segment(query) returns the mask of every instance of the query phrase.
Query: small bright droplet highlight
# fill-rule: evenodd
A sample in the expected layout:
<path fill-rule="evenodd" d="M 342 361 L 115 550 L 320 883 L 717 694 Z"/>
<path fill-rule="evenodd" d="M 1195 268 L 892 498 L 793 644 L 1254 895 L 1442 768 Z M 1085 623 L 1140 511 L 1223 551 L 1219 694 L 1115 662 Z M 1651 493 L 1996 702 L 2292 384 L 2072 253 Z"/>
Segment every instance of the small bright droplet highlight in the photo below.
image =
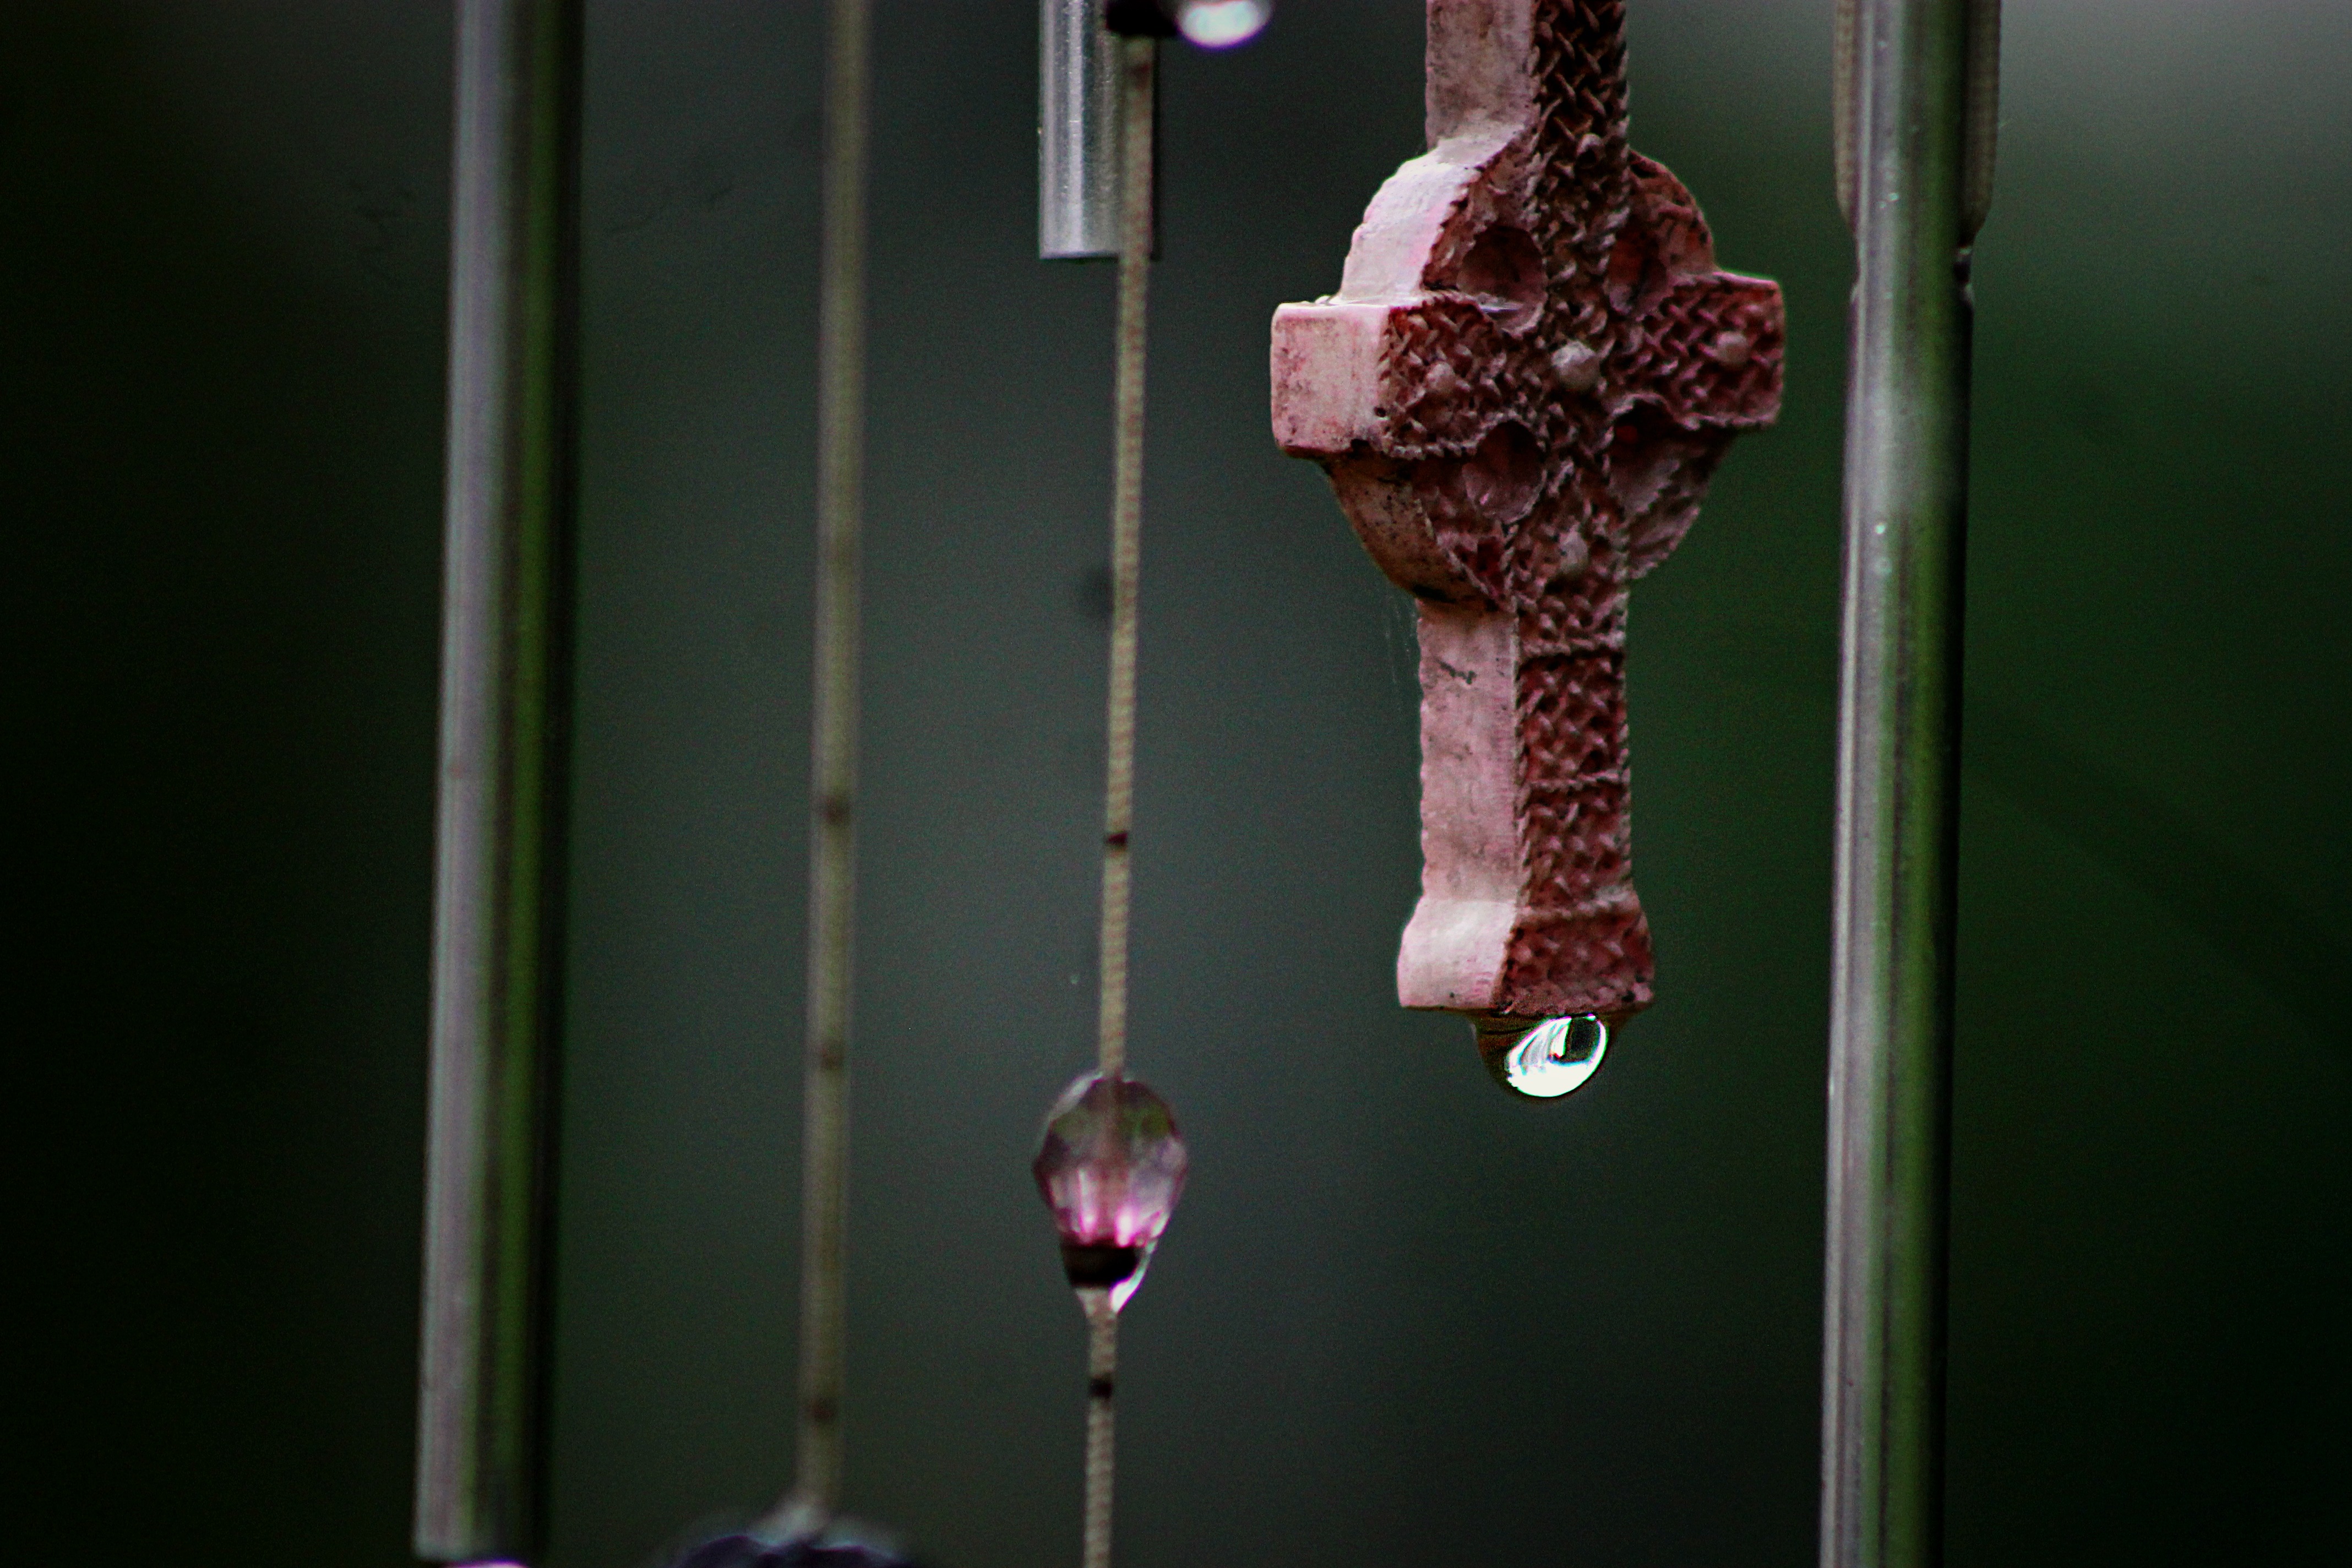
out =
<path fill-rule="evenodd" d="M 1122 1308 L 1140 1283 L 1150 1256 L 1181 1196 L 1189 1164 L 1186 1149 L 1168 1104 L 1144 1082 L 1089 1073 L 1072 1082 L 1048 1113 L 1032 1171 L 1060 1237 L 1066 1272 L 1074 1289 L 1106 1289 L 1113 1311 Z"/>
<path fill-rule="evenodd" d="M 1610 1032 L 1607 1024 L 1597 1016 L 1588 1014 L 1531 1022 L 1518 1019 L 1479 1020 L 1476 1024 L 1481 1052 L 1496 1079 L 1513 1092 L 1530 1099 L 1558 1099 L 1583 1086 L 1599 1068 L 1606 1054 Z"/>
<path fill-rule="evenodd" d="M 1268 0 L 1184 0 L 1178 9 L 1177 26 L 1187 40 L 1197 46 L 1209 48 L 1227 48 L 1244 43 L 1256 36 L 1269 21 L 1273 6 Z"/>

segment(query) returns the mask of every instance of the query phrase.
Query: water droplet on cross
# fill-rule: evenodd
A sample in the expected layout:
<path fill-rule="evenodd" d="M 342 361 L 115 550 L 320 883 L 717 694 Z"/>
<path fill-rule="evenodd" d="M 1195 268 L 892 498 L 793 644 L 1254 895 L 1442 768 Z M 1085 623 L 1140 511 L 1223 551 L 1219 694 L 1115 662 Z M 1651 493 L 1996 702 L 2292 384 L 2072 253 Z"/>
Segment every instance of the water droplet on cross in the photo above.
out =
<path fill-rule="evenodd" d="M 1678 544 L 1731 437 L 1773 419 L 1780 397 L 1784 315 L 1776 284 L 1719 270 L 1697 205 L 1672 174 L 1627 145 L 1622 0 L 1432 0 L 1428 12 L 1427 153 L 1404 164 L 1374 198 L 1354 238 L 1337 294 L 1276 312 L 1272 357 L 1275 433 L 1285 450 L 1323 465 L 1359 537 L 1389 577 L 1421 601 L 1423 888 L 1398 959 L 1402 1005 L 1558 1026 L 1568 1054 L 1525 1058 L 1528 1083 L 1580 1082 L 1599 1062 L 1605 1026 L 1649 1005 L 1654 971 L 1648 927 L 1631 879 L 1624 658 L 1629 585 Z"/>
<path fill-rule="evenodd" d="M 1560 1098 L 1582 1087 L 1597 1072 L 1606 1054 L 1611 1032 L 1606 1022 L 1591 1014 L 1541 1020 L 1505 1018 L 1474 1020 L 1479 1050 L 1495 1078 L 1507 1089 L 1526 1098 L 1542 1100 Z"/>

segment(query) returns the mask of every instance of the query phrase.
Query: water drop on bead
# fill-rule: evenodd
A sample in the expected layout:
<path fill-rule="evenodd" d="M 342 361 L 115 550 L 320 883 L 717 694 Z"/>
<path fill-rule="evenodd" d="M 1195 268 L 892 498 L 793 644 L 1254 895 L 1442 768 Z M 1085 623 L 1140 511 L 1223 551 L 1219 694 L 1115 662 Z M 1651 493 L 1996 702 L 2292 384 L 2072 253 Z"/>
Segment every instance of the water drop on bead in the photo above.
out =
<path fill-rule="evenodd" d="M 1525 1098 L 1549 1100 L 1567 1095 L 1585 1084 L 1600 1068 L 1609 1042 L 1609 1026 L 1600 1016 L 1589 1014 L 1543 1020 L 1477 1019 L 1478 1045 L 1490 1070 L 1506 1088 Z"/>
<path fill-rule="evenodd" d="M 1171 1109 L 1146 1083 L 1089 1073 L 1072 1082 L 1050 1110 L 1032 1171 L 1060 1237 L 1065 1270 L 1074 1289 L 1108 1291 L 1111 1310 L 1121 1309 L 1139 1285 L 1151 1253 L 1181 1196 L 1189 1160 Z"/>
<path fill-rule="evenodd" d="M 1189 42 L 1206 48 L 1226 48 L 1245 43 L 1264 28 L 1272 15 L 1271 0 L 1184 0 L 1178 9 L 1177 26 Z"/>

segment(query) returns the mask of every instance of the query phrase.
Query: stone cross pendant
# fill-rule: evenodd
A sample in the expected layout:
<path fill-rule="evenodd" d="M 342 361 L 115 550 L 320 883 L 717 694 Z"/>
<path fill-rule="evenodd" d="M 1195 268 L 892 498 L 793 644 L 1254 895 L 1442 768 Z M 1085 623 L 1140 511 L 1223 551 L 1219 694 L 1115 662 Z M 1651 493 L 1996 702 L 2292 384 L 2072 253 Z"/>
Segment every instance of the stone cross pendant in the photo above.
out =
<path fill-rule="evenodd" d="M 1274 426 L 1284 450 L 1322 463 L 1360 539 L 1389 577 L 1419 599 L 1423 888 L 1398 960 L 1402 1004 L 1469 1014 L 1488 1033 L 1576 1015 L 1613 1022 L 1650 1003 L 1654 967 L 1647 924 L 1631 880 L 1624 650 L 1629 584 L 1675 549 L 1732 436 L 1774 418 L 1782 378 L 1783 310 L 1776 284 L 1717 270 L 1708 229 L 1679 181 L 1627 146 L 1623 0 L 1428 0 L 1426 153 L 1403 164 L 1376 195 L 1352 241 L 1338 294 L 1276 312 L 1272 353 Z"/>

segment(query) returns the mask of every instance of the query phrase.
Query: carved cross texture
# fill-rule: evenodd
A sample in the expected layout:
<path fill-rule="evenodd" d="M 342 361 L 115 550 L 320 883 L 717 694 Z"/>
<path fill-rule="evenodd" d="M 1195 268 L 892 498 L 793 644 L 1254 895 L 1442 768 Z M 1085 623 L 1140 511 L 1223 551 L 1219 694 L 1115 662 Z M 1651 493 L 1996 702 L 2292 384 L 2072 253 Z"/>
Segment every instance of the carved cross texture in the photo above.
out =
<path fill-rule="evenodd" d="M 1272 352 L 1274 427 L 1284 450 L 1324 464 L 1352 526 L 1384 573 L 1420 600 L 1424 890 L 1404 934 L 1398 976 L 1402 1004 L 1494 1017 L 1625 1016 L 1652 999 L 1650 931 L 1631 879 L 1624 647 L 1629 584 L 1674 550 L 1734 433 L 1771 421 L 1780 391 L 1784 314 L 1776 284 L 1717 270 L 1708 227 L 1679 181 L 1627 146 L 1622 0 L 1429 0 L 1425 154 L 1402 165 L 1376 195 L 1353 239 L 1338 294 L 1276 311 Z"/>

